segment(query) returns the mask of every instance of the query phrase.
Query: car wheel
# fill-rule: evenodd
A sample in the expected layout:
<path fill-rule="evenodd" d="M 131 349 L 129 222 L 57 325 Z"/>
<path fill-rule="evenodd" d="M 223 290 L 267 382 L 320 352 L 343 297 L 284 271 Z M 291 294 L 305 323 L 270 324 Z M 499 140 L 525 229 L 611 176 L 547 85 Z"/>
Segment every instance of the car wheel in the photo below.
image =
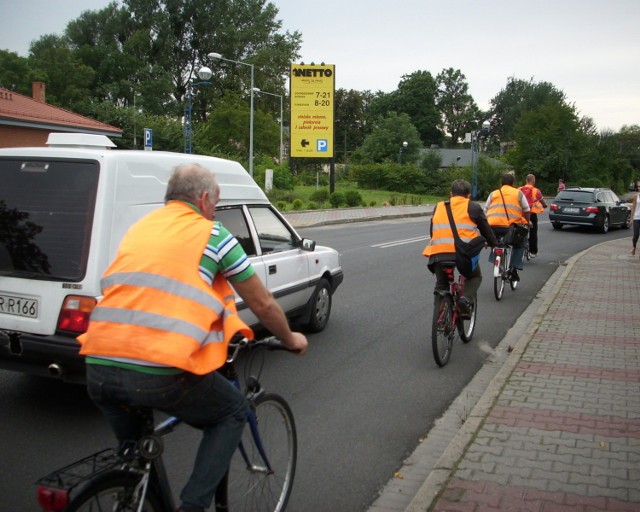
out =
<path fill-rule="evenodd" d="M 609 229 L 609 216 L 605 214 L 602 221 L 601 225 L 599 227 L 599 232 L 603 234 L 607 233 Z"/>
<path fill-rule="evenodd" d="M 622 228 L 627 229 L 629 229 L 631 225 L 631 213 L 629 212 L 627 216 L 624 224 L 622 224 Z"/>
<path fill-rule="evenodd" d="M 552 225 L 553 229 L 556 230 L 561 230 L 563 226 L 562 224 L 555 222 L 553 222 Z"/>
<path fill-rule="evenodd" d="M 311 299 L 311 311 L 309 321 L 305 328 L 312 332 L 321 332 L 326 326 L 330 317 L 332 302 L 331 288 L 329 282 L 325 279 L 321 279 L 317 286 Z"/>

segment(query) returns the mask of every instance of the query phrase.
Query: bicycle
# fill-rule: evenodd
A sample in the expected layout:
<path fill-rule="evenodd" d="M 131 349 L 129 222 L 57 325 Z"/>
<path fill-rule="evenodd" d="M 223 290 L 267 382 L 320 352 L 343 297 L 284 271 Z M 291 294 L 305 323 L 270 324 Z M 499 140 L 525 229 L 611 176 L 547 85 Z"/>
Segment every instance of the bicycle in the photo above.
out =
<path fill-rule="evenodd" d="M 177 417 L 170 417 L 156 425 L 152 433 L 119 449 L 110 448 L 96 453 L 52 473 L 38 480 L 38 501 L 45 512 L 84 512 L 99 511 L 175 512 L 176 508 L 162 457 L 163 437 L 173 431 L 181 422 Z M 293 414 L 287 402 L 278 394 L 266 392 L 258 380 L 264 364 L 264 357 L 257 366 L 258 374 L 252 375 L 256 360 L 253 352 L 245 371 L 245 395 L 250 405 L 247 426 L 226 474 L 216 491 L 215 508 L 217 512 L 255 511 L 284 512 L 291 493 L 295 474 L 297 453 L 297 436 Z M 251 342 L 245 338 L 230 345 L 227 362 L 220 371 L 240 389 L 240 379 L 234 364 L 240 351 L 261 348 L 273 350 L 287 350 L 275 336 Z"/>
<path fill-rule="evenodd" d="M 470 307 L 470 315 L 464 318 L 459 309 L 459 302 L 464 286 L 465 278 L 460 274 L 456 281 L 456 271 L 455 262 L 441 262 L 442 267 L 449 280 L 449 290 L 438 290 L 434 292 L 434 311 L 432 321 L 432 345 L 433 353 L 436 363 L 441 367 L 445 366 L 450 358 L 456 331 L 464 343 L 471 341 L 475 327 L 477 315 L 477 298 L 474 299 Z"/>
<path fill-rule="evenodd" d="M 512 247 L 503 244 L 492 249 L 494 258 L 494 266 L 493 270 L 494 284 L 494 293 L 496 300 L 500 301 L 503 295 L 506 281 L 509 282 L 510 288 L 514 291 L 517 287 L 519 281 L 513 279 L 512 272 L 510 268 Z M 501 236 L 498 241 L 502 242 Z"/>

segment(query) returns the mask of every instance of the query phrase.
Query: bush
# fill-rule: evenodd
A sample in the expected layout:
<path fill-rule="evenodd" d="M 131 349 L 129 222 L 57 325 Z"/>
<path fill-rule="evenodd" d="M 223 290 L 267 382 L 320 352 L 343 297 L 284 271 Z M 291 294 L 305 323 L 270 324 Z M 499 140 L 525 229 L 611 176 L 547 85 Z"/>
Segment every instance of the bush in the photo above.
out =
<path fill-rule="evenodd" d="M 311 201 L 313 201 L 319 203 L 324 203 L 328 201 L 330 196 L 329 189 L 325 188 L 321 188 L 323 189 L 318 189 L 311 193 L 309 199 Z"/>
<path fill-rule="evenodd" d="M 355 190 L 347 190 L 344 195 L 346 204 L 350 207 L 359 206 L 363 203 L 362 197 L 359 191 Z"/>
<path fill-rule="evenodd" d="M 297 198 L 292 202 L 292 209 L 297 211 L 303 209 L 304 203 L 301 199 Z"/>
<path fill-rule="evenodd" d="M 329 200 L 332 206 L 332 207 L 337 208 L 346 204 L 346 201 L 344 193 L 338 191 L 331 194 Z"/>
<path fill-rule="evenodd" d="M 276 204 L 277 209 L 280 211 L 286 211 L 287 209 L 288 203 L 285 201 L 277 201 Z"/>

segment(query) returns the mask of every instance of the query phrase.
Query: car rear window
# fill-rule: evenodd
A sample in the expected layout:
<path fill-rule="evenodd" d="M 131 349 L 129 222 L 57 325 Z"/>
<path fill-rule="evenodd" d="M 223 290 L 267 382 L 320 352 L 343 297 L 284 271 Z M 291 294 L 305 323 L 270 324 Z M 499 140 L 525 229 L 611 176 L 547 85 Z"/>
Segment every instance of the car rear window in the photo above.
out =
<path fill-rule="evenodd" d="M 74 160 L 56 160 L 0 158 L 0 254 L 0 275 L 74 281 L 82 280 L 86 270 L 100 165 L 96 161 Z"/>
<path fill-rule="evenodd" d="M 593 192 L 588 191 L 572 190 L 566 190 L 561 192 L 556 196 L 555 201 L 564 201 L 579 202 L 590 203 L 594 202 L 594 196 Z"/>

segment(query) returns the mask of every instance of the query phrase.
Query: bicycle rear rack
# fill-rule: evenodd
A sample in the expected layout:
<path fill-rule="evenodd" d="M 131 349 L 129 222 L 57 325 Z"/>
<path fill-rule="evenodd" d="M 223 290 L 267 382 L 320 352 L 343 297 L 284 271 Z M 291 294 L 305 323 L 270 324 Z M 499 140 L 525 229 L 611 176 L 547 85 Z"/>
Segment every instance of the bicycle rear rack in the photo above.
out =
<path fill-rule="evenodd" d="M 85 458 L 53 472 L 46 476 L 39 479 L 35 484 L 51 488 L 69 490 L 89 479 L 95 476 L 110 470 L 123 462 L 117 450 L 113 448 L 109 448 L 96 453 Z"/>

